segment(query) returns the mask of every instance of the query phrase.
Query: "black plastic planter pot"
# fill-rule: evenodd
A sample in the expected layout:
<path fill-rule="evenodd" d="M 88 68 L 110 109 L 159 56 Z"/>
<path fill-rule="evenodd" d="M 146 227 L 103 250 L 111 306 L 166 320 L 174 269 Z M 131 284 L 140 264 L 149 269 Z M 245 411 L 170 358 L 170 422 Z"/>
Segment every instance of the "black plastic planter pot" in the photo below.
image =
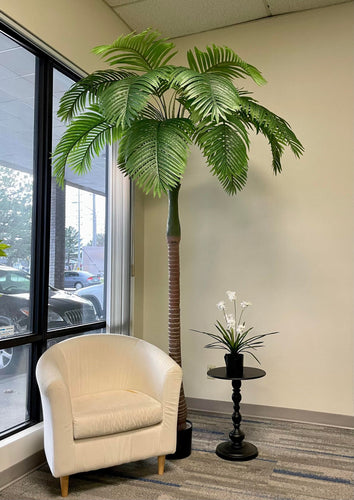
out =
<path fill-rule="evenodd" d="M 192 423 L 188 419 L 186 429 L 181 430 L 177 432 L 177 443 L 176 452 L 167 456 L 166 458 L 172 460 L 177 459 L 181 459 L 190 456 L 192 448 Z"/>

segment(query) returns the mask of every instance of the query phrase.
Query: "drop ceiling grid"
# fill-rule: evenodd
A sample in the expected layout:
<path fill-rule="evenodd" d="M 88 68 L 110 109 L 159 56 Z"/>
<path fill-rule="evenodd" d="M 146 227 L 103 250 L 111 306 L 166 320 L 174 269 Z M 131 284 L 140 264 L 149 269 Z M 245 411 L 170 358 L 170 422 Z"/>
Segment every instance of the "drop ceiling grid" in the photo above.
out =
<path fill-rule="evenodd" d="M 156 29 L 166 36 L 177 37 L 201 32 L 276 15 L 328 6 L 353 1 L 351 0 L 105 0 L 116 15 L 132 29 L 138 32 L 150 27 Z"/>
<path fill-rule="evenodd" d="M 247 2 L 239 2 L 232 0 L 222 0 L 222 2 L 211 0 L 142 0 L 141 2 L 122 5 L 114 8 L 117 13 L 128 25 L 133 27 L 137 31 L 141 31 L 147 27 L 151 27 L 156 29 L 162 33 L 171 37 L 175 37 L 214 29 L 222 27 L 226 25 L 235 24 L 269 16 L 269 14 L 263 0 L 247 0 Z"/>
<path fill-rule="evenodd" d="M 272 15 L 276 15 L 318 8 L 324 7 L 337 4 L 346 3 L 352 0 L 266 0 L 269 6 Z"/>

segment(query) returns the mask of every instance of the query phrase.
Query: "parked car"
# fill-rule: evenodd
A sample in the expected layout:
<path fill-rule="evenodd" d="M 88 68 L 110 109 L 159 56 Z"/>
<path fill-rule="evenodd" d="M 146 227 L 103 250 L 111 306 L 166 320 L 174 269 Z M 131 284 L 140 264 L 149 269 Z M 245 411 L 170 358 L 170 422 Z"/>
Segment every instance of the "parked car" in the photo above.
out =
<path fill-rule="evenodd" d="M 29 322 L 30 300 L 30 277 L 27 273 L 5 265 L 0 265 L 0 334 L 2 338 L 27 333 L 30 328 Z M 95 322 L 99 317 L 94 307 L 91 302 L 63 290 L 59 290 L 49 286 L 48 309 L 48 329 L 59 329 L 71 326 Z M 18 358 L 17 353 L 21 353 L 21 349 L 17 348 L 9 348 L 7 349 L 0 349 L 0 373 L 4 373 L 15 365 L 15 358 Z"/>
<path fill-rule="evenodd" d="M 64 288 L 79 289 L 100 283 L 100 278 L 85 271 L 64 271 Z"/>
<path fill-rule="evenodd" d="M 83 288 L 75 291 L 74 294 L 86 299 L 90 301 L 94 306 L 99 317 L 102 318 L 104 314 L 104 283 L 93 285 L 87 288 Z"/>

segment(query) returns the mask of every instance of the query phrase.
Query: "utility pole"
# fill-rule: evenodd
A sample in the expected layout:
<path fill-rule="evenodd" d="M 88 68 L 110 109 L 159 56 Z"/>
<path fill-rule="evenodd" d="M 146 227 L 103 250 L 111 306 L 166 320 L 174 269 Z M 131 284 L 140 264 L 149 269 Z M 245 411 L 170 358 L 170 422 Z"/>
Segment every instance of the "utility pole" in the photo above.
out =
<path fill-rule="evenodd" d="M 80 189 L 78 189 L 78 199 L 77 203 L 78 211 L 78 265 L 79 271 L 81 268 L 81 246 L 80 227 L 81 223 L 80 218 L 80 209 L 81 211 L 80 204 Z"/>
<path fill-rule="evenodd" d="M 96 211 L 96 202 L 95 193 L 93 193 L 92 202 L 92 209 L 93 213 L 92 217 L 93 225 L 93 230 L 92 245 L 95 246 L 96 246 L 97 242 L 97 230 Z"/>

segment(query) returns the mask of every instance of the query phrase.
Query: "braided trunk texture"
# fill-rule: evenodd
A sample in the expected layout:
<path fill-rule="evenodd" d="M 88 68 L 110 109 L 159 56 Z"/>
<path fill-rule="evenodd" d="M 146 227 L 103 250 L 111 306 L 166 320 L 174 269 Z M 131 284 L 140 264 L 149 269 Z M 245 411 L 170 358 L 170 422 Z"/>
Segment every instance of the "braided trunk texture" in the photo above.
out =
<path fill-rule="evenodd" d="M 180 185 L 168 192 L 168 210 L 167 233 L 168 257 L 168 275 L 169 297 L 168 331 L 169 337 L 169 356 L 182 367 L 181 352 L 181 339 L 180 316 L 180 263 L 179 250 L 181 237 L 180 234 L 180 226 L 178 212 L 178 196 Z M 183 383 L 182 383 L 179 401 L 178 417 L 177 424 L 177 430 L 182 430 L 186 428 L 187 410 L 186 402 L 184 394 Z"/>
<path fill-rule="evenodd" d="M 169 288 L 169 308 L 168 323 L 169 345 L 169 356 L 182 367 L 181 356 L 180 325 L 180 275 L 179 248 L 180 238 L 171 236 L 167 237 L 168 249 L 168 266 Z M 179 401 L 178 417 L 177 424 L 177 429 L 180 430 L 184 429 L 186 425 L 187 413 L 186 401 L 184 394 L 183 383 L 182 383 Z"/>

